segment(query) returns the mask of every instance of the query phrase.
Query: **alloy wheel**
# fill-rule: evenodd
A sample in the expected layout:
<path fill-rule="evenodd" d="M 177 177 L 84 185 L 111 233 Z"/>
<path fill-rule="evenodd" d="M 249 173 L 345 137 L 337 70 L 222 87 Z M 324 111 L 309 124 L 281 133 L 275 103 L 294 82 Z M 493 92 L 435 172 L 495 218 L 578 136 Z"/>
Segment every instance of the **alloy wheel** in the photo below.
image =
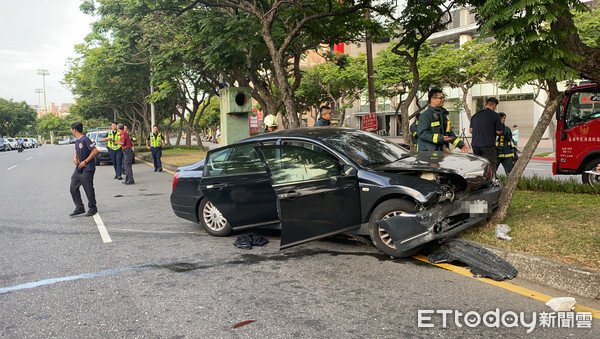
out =
<path fill-rule="evenodd" d="M 227 220 L 223 216 L 219 210 L 210 202 L 207 202 L 204 207 L 203 212 L 203 218 L 206 226 L 214 231 L 220 231 L 225 228 L 227 224 Z"/>
<path fill-rule="evenodd" d="M 384 228 L 380 226 L 378 226 L 378 234 L 383 243 L 387 246 L 393 249 L 397 249 L 390 235 L 386 232 Z M 388 213 L 380 220 L 383 220 L 399 215 L 403 213 L 402 211 L 393 211 Z"/>

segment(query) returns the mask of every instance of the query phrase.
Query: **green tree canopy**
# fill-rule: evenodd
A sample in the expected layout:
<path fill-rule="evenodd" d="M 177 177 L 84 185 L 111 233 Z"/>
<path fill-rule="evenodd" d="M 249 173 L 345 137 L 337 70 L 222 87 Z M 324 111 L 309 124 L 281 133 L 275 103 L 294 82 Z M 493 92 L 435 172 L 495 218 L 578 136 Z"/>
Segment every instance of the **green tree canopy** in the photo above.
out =
<path fill-rule="evenodd" d="M 36 125 L 36 112 L 25 101 L 17 102 L 0 98 L 0 136 L 16 136 L 23 132 L 32 130 L 30 128 Z"/>

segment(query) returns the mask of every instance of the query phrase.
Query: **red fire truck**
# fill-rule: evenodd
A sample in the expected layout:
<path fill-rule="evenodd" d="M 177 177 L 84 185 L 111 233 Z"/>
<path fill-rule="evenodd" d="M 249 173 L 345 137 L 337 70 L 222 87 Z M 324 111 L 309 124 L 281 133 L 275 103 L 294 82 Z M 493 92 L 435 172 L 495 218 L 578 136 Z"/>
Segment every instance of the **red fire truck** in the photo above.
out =
<path fill-rule="evenodd" d="M 600 176 L 592 173 L 600 162 L 600 85 L 592 83 L 573 87 L 565 91 L 565 98 L 563 103 L 557 111 L 556 117 L 557 121 L 556 142 L 556 159 L 553 165 L 553 174 L 582 174 L 582 182 L 592 185 L 600 185 Z"/>

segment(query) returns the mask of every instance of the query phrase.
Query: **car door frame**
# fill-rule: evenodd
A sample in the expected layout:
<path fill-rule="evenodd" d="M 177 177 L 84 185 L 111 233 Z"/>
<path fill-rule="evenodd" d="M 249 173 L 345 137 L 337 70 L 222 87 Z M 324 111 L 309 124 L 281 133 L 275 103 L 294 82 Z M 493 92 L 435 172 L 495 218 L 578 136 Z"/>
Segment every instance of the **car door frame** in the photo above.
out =
<path fill-rule="evenodd" d="M 280 248 L 284 249 L 322 238 L 357 229 L 361 226 L 362 219 L 361 208 L 361 203 L 357 170 L 341 158 L 327 149 L 315 143 L 306 140 L 282 139 L 275 145 L 264 145 L 255 147 L 264 164 L 271 178 L 274 191 L 277 195 L 277 207 L 282 231 Z M 310 152 L 316 151 L 302 147 L 285 145 L 286 142 L 299 142 L 309 144 L 326 152 L 330 158 L 340 166 L 338 176 L 287 182 L 278 182 L 273 170 L 269 164 L 269 160 L 265 154 L 265 150 L 272 149 L 294 148 L 300 148 Z M 323 205 L 327 203 L 339 203 L 337 210 L 334 206 Z M 314 199 L 319 196 L 319 200 Z"/>
<path fill-rule="evenodd" d="M 232 230 L 238 230 L 279 223 L 277 208 L 276 195 L 271 183 L 270 176 L 260 159 L 260 164 L 263 168 L 260 172 L 217 175 L 209 176 L 210 158 L 213 154 L 237 147 L 243 147 L 247 145 L 260 144 L 256 141 L 237 143 L 209 151 L 207 155 L 202 177 L 197 188 L 202 194 L 204 198 L 208 199 L 219 211 L 228 222 Z M 248 220 L 249 215 L 255 216 L 255 220 Z"/>

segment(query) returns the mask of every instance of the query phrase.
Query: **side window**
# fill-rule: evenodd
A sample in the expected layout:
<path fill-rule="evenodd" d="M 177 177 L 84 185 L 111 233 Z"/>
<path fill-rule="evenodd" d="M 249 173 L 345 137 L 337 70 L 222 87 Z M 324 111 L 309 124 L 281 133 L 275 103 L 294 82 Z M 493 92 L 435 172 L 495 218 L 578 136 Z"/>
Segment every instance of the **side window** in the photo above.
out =
<path fill-rule="evenodd" d="M 252 144 L 238 145 L 210 154 L 206 161 L 207 167 L 206 176 L 232 175 L 264 172 L 265 170 L 259 157 L 254 148 L 258 143 L 250 143 Z"/>
<path fill-rule="evenodd" d="M 314 150 L 303 147 L 284 145 L 286 146 L 269 147 L 262 150 L 274 178 L 275 184 L 324 179 L 340 175 L 341 173 L 339 162 L 327 152 L 320 148 Z"/>
<path fill-rule="evenodd" d="M 568 129 L 578 125 L 600 117 L 600 93 L 588 92 L 575 92 L 569 100 L 568 107 L 566 114 L 566 123 Z"/>

